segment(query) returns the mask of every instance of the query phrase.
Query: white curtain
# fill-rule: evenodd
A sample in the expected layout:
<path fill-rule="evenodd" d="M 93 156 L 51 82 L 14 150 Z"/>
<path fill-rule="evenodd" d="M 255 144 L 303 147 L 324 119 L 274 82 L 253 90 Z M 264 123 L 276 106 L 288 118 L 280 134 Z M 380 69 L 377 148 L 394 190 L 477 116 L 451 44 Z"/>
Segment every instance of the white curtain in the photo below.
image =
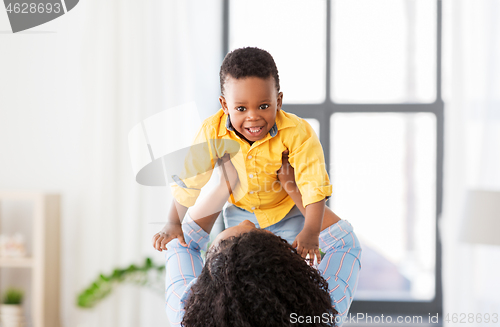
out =
<path fill-rule="evenodd" d="M 460 235 L 462 228 L 465 196 L 468 189 L 500 190 L 500 2 L 496 0 L 445 0 L 444 5 L 444 51 L 443 58 L 444 70 L 445 126 L 444 193 L 443 213 L 440 228 L 443 244 L 443 264 L 444 314 L 449 313 L 450 322 L 445 322 L 445 326 L 463 326 L 461 322 L 453 323 L 452 313 L 470 315 L 500 313 L 500 246 L 475 245 L 461 242 Z M 479 326 L 486 325 L 483 318 L 482 324 L 475 320 L 470 325 Z"/>
<path fill-rule="evenodd" d="M 66 277 L 76 275 L 78 279 L 67 278 L 65 286 L 65 326 L 74 326 L 76 321 L 85 326 L 120 327 L 153 326 L 168 325 L 164 309 L 163 292 L 159 296 L 149 291 L 130 286 L 121 287 L 108 299 L 89 312 L 74 309 L 73 298 L 78 287 L 85 285 L 101 271 L 110 273 L 115 266 L 125 267 L 132 263 L 141 264 L 145 256 L 152 256 L 158 264 L 163 262 L 163 254 L 153 250 L 150 240 L 166 220 L 170 196 L 168 188 L 155 188 L 139 186 L 135 182 L 130 165 L 127 135 L 131 128 L 145 118 L 166 109 L 186 102 L 195 101 L 203 119 L 218 109 L 219 84 L 218 71 L 222 59 L 221 30 L 221 1 L 177 1 L 81 1 L 86 21 L 81 42 L 82 64 L 82 97 L 90 130 L 89 139 L 85 142 L 89 168 L 79 216 L 73 227 L 78 231 L 78 240 L 71 240 L 82 255 L 74 266 L 66 266 Z"/>
<path fill-rule="evenodd" d="M 170 194 L 167 188 L 144 187 L 136 183 L 132 171 L 128 149 L 128 133 L 133 126 L 149 116 L 180 104 L 195 101 L 202 119 L 214 113 L 219 107 L 219 70 L 222 59 L 222 1 L 182 1 L 83 0 L 66 15 L 23 34 L 11 35 L 1 32 L 0 73 L 0 188 L 4 190 L 48 190 L 62 194 L 61 305 L 61 318 L 63 326 L 115 327 L 168 326 L 163 295 L 133 286 L 120 287 L 94 309 L 84 310 L 76 308 L 76 295 L 102 273 L 109 274 L 114 268 L 143 263 L 144 257 L 152 257 L 158 263 L 163 263 L 164 255 L 152 249 L 150 240 L 166 220 Z M 6 14 L 0 21 L 1 30 L 10 29 Z"/>

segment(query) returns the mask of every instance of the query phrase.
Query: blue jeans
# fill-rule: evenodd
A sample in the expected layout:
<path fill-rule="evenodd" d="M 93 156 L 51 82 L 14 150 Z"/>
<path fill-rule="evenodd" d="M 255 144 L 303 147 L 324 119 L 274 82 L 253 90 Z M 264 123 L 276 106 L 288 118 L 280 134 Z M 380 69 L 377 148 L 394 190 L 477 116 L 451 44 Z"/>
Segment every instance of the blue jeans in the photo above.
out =
<path fill-rule="evenodd" d="M 292 244 L 299 232 L 303 229 L 305 218 L 297 207 L 295 205 L 284 218 L 278 222 L 263 229 L 270 231 L 286 240 L 291 244 Z M 260 228 L 259 224 L 254 214 L 231 204 L 227 203 L 223 210 L 225 227 L 227 228 L 235 226 L 245 220 L 248 220 L 254 223 L 257 228 Z"/>

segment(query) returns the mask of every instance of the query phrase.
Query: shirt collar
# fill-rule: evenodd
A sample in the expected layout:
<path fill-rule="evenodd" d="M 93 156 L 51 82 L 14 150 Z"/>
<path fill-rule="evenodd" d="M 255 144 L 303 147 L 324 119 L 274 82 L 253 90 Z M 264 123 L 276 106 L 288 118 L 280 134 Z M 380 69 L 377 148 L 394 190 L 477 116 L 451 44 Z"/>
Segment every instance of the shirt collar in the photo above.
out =
<path fill-rule="evenodd" d="M 230 116 L 229 115 L 225 115 L 226 117 L 226 121 L 225 126 L 227 130 L 235 132 L 233 131 L 235 131 L 233 126 L 232 125 L 230 120 Z"/>
<path fill-rule="evenodd" d="M 295 121 L 292 119 L 288 117 L 289 113 L 282 111 L 284 110 L 279 110 L 277 113 L 275 126 L 277 126 L 278 131 L 289 127 L 295 127 L 296 125 Z"/>
<path fill-rule="evenodd" d="M 218 136 L 220 137 L 226 135 L 227 133 L 228 127 L 227 129 L 228 119 L 228 115 L 224 114 L 224 113 L 221 108 L 222 116 L 221 123 L 220 123 L 218 132 Z M 232 129 L 232 126 L 231 127 Z"/>

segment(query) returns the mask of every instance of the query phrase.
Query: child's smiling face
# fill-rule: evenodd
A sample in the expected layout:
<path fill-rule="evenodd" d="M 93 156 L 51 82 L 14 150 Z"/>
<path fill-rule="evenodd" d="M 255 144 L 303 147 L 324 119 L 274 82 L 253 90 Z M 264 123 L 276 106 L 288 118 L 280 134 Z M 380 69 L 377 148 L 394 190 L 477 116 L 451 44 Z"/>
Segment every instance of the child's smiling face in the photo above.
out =
<path fill-rule="evenodd" d="M 273 76 L 266 79 L 255 77 L 248 77 L 236 79 L 229 75 L 224 84 L 225 95 L 218 97 L 224 112 L 230 116 L 231 123 L 237 134 L 241 137 L 245 139 L 251 144 L 256 141 L 264 138 L 274 125 L 277 111 L 281 109 L 282 103 L 283 93 L 276 90 L 275 82 Z"/>

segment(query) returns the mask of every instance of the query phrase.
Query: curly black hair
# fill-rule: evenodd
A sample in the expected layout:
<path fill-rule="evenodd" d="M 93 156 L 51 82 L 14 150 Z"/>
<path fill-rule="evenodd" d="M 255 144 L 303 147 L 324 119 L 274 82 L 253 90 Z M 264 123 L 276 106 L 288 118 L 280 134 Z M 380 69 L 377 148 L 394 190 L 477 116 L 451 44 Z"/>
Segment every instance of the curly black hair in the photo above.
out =
<path fill-rule="evenodd" d="M 226 55 L 222 63 L 220 71 L 220 81 L 221 93 L 224 97 L 224 84 L 229 74 L 233 78 L 238 79 L 248 77 L 258 77 L 266 79 L 272 76 L 274 78 L 277 91 L 279 94 L 280 88 L 278 71 L 274 59 L 267 51 L 254 47 L 247 47 L 236 49 Z"/>
<path fill-rule="evenodd" d="M 317 270 L 307 264 L 287 241 L 276 235 L 260 230 L 254 230 L 243 234 L 223 240 L 207 252 L 206 264 L 194 285 L 184 307 L 185 311 L 182 323 L 183 327 L 211 327 L 298 326 L 291 323 L 291 314 L 295 312 L 299 316 L 315 316 L 322 317 L 326 313 L 328 322 L 317 322 L 312 324 L 302 323 L 301 326 L 332 326 L 337 312 L 332 305 L 328 290 L 328 283 Z"/>

